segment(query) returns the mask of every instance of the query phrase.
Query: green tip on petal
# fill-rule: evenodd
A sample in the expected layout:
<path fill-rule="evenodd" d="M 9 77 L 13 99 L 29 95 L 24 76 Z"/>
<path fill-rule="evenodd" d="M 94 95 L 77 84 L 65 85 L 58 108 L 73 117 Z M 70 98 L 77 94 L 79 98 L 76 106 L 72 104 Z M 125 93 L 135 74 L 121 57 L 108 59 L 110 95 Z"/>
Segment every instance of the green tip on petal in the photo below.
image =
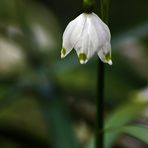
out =
<path fill-rule="evenodd" d="M 67 49 L 63 48 L 61 50 L 61 58 L 64 58 L 66 55 L 66 50 Z"/>
<path fill-rule="evenodd" d="M 81 64 L 85 64 L 87 62 L 87 58 L 86 54 L 82 53 L 79 54 L 79 59 Z"/>
<path fill-rule="evenodd" d="M 112 62 L 112 61 L 113 60 L 110 60 L 106 62 L 110 65 L 114 64 Z"/>
<path fill-rule="evenodd" d="M 107 64 L 112 65 L 112 62 L 110 53 L 108 53 L 105 55 L 105 59 L 106 63 L 109 63 Z"/>

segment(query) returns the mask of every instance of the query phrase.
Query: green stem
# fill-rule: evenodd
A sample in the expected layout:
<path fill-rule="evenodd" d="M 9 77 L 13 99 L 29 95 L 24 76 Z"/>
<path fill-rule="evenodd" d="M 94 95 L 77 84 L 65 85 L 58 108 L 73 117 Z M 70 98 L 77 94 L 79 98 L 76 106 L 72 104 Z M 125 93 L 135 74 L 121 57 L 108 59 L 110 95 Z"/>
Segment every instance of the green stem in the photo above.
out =
<path fill-rule="evenodd" d="M 103 148 L 104 146 L 103 147 L 104 137 L 103 129 L 104 127 L 104 90 L 105 74 L 105 67 L 104 63 L 100 62 L 99 61 L 98 70 L 98 89 L 97 94 L 98 92 L 97 108 L 97 120 L 96 127 L 97 125 L 96 134 L 96 148 Z M 101 17 L 102 20 L 107 24 L 108 24 L 108 12 L 109 4 L 109 0 L 100 0 Z"/>
<path fill-rule="evenodd" d="M 100 0 L 100 5 L 101 15 L 101 19 L 107 24 L 108 24 L 109 18 L 109 1 L 111 0 Z"/>
<path fill-rule="evenodd" d="M 93 11 L 95 4 L 95 0 L 83 0 L 83 11 L 87 13 L 91 13 Z"/>
<path fill-rule="evenodd" d="M 98 70 L 98 74 L 99 72 L 98 79 L 98 90 L 97 94 L 98 92 L 97 108 L 97 120 L 96 127 L 97 125 L 96 134 L 96 148 L 103 148 L 103 126 L 104 122 L 103 124 L 104 120 L 103 116 L 104 108 L 104 79 L 105 67 L 104 63 L 100 62 L 99 61 Z"/>

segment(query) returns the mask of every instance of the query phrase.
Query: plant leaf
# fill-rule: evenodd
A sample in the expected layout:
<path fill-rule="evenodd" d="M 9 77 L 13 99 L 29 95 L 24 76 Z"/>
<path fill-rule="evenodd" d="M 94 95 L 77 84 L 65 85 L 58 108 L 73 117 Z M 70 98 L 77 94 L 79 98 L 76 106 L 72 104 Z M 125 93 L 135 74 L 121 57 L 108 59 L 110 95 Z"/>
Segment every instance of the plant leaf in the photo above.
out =
<path fill-rule="evenodd" d="M 123 127 L 122 132 L 129 135 L 134 137 L 142 141 L 147 144 L 148 144 L 148 127 L 141 126 L 137 126 L 136 125 L 132 126 L 129 126 Z"/>
<path fill-rule="evenodd" d="M 110 148 L 114 143 L 118 137 L 121 133 L 122 131 L 119 129 L 121 128 L 135 119 L 136 119 L 139 114 L 147 107 L 148 103 L 140 102 L 132 102 L 130 103 L 129 103 L 123 106 L 114 112 L 106 122 L 105 125 L 105 131 L 106 129 L 104 140 L 105 140 L 104 142 L 105 148 Z"/>

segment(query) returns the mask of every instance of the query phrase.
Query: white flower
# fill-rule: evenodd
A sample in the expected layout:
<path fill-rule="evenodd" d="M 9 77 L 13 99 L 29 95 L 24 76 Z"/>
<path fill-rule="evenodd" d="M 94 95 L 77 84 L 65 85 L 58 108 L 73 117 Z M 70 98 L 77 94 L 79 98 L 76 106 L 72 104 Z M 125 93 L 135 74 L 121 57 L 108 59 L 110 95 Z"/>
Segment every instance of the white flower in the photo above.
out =
<path fill-rule="evenodd" d="M 85 64 L 96 52 L 100 58 L 104 63 L 109 63 L 107 64 L 112 65 L 111 56 L 111 50 L 110 39 L 111 37 L 109 29 L 107 25 L 94 13 L 83 13 L 80 15 L 75 19 L 69 23 L 64 32 L 63 37 L 63 43 L 61 53 L 61 58 L 63 58 L 74 48 L 76 51 L 79 58 L 81 64 Z"/>

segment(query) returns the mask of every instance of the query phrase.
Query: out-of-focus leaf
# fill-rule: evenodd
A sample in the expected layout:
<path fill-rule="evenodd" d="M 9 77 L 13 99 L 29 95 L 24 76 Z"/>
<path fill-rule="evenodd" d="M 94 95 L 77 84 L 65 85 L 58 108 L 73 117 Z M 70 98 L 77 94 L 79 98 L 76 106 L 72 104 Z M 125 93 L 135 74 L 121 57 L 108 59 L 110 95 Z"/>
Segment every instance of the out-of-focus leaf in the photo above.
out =
<path fill-rule="evenodd" d="M 147 144 L 148 144 L 148 127 L 141 126 L 137 126 L 133 125 L 135 126 L 126 126 L 121 129 L 122 132 L 129 135 L 134 137 L 142 141 Z"/>
<path fill-rule="evenodd" d="M 148 22 L 147 22 L 143 24 L 141 24 L 139 25 L 124 32 L 125 33 L 120 33 L 120 34 L 115 36 L 112 41 L 112 44 L 113 48 L 118 49 L 118 47 L 122 45 L 124 43 L 129 39 L 134 38 L 139 39 L 148 37 Z"/>
<path fill-rule="evenodd" d="M 128 131 L 127 130 L 127 128 L 125 128 L 125 131 L 123 127 L 127 125 L 127 124 L 131 122 L 135 119 L 136 119 L 139 114 L 148 106 L 148 103 L 136 102 L 131 102 L 127 104 L 122 106 L 113 113 L 105 123 L 104 143 L 104 148 L 111 148 L 112 146 L 115 142 L 118 137 L 124 132 Z M 92 138 L 90 142 L 87 146 L 87 148 L 93 148 L 95 144 L 94 143 L 94 138 Z M 133 128 L 128 134 L 134 136 L 134 133 L 136 129 Z M 140 140 L 143 137 L 144 136 L 139 137 Z M 137 131 L 141 129 L 139 127 Z M 146 134 L 145 132 L 144 134 Z M 145 140 L 144 138 L 143 140 Z"/>
<path fill-rule="evenodd" d="M 6 122 L 8 126 L 12 125 L 18 128 L 19 129 L 26 130 L 40 137 L 42 137 L 46 139 L 47 140 L 48 138 L 46 129 L 45 124 L 43 120 L 43 117 L 38 108 L 38 105 L 36 100 L 34 100 L 34 98 L 27 96 L 23 97 L 21 96 L 16 100 L 14 102 L 14 100 L 9 103 L 11 104 L 5 104 L 5 106 L 0 107 L 0 127 L 1 125 L 1 124 L 6 125 Z"/>
<path fill-rule="evenodd" d="M 73 88 L 68 91 L 71 92 L 74 94 L 80 93 L 84 92 L 84 94 L 89 96 L 93 94 L 95 94 L 95 88 L 94 90 L 96 83 L 96 75 L 95 70 L 90 70 L 92 69 L 88 66 L 90 65 L 85 65 L 85 67 L 83 66 L 84 67 L 75 68 L 67 73 L 66 77 L 64 72 L 63 74 L 57 76 L 57 81 L 58 79 L 59 84 L 63 84 L 63 88 L 61 88 L 65 91 L 67 91 L 67 88 L 71 88 L 71 85 L 72 87 Z M 95 66 L 92 68 L 97 69 L 97 67 Z M 93 77 L 93 79 L 88 79 L 91 77 Z"/>
<path fill-rule="evenodd" d="M 62 101 L 61 103 L 62 100 L 58 100 L 57 99 L 53 100 L 50 100 L 50 103 L 49 103 L 44 100 L 39 102 L 42 107 L 43 114 L 45 118 L 46 124 L 47 124 L 50 135 L 49 134 L 50 138 L 48 139 L 50 139 L 54 148 L 79 148 L 77 141 L 75 137 L 75 135 L 72 129 L 72 126 L 68 116 L 65 110 L 65 104 L 64 106 Z"/>
<path fill-rule="evenodd" d="M 22 92 L 23 92 L 22 88 L 21 88 L 17 85 L 12 85 L 11 87 L 3 89 L 0 88 L 1 93 L 0 94 L 0 110 L 4 109 L 10 105 L 10 104 L 14 103 L 14 102 L 19 100 L 20 96 L 22 96 Z"/>
<path fill-rule="evenodd" d="M 16 0 L 10 0 L 12 1 L 8 0 L 1 0 L 0 3 L 0 17 L 1 23 L 3 21 L 7 21 L 8 22 L 13 21 L 13 23 L 16 19 L 16 9 L 15 4 Z"/>
<path fill-rule="evenodd" d="M 90 141 L 90 143 L 85 147 L 88 148 L 95 148 L 95 142 L 93 137 Z"/>
<path fill-rule="evenodd" d="M 114 112 L 105 123 L 105 138 L 104 140 L 105 148 L 110 148 L 114 143 L 118 137 L 121 133 L 121 131 L 119 129 L 127 124 L 131 122 L 135 119 L 136 119 L 139 114 L 148 106 L 148 103 L 136 102 L 131 102 L 123 106 Z"/>

